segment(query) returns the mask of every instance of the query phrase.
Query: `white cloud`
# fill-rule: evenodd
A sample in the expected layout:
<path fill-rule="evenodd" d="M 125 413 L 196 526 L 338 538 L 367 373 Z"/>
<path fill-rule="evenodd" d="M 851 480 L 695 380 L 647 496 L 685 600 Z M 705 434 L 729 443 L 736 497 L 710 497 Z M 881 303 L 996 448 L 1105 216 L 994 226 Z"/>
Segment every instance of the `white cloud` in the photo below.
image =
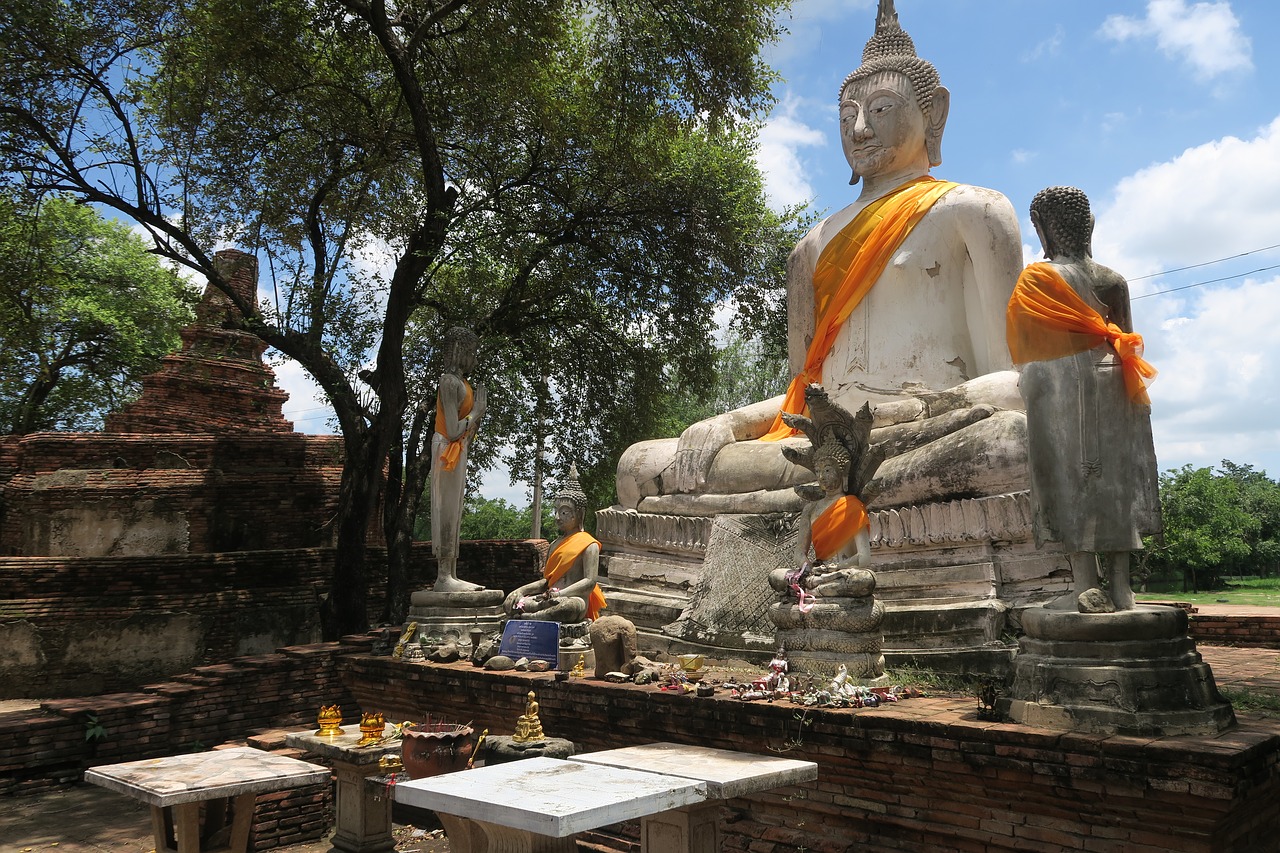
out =
<path fill-rule="evenodd" d="M 1280 116 L 1247 141 L 1228 136 L 1187 150 L 1172 161 L 1153 165 L 1119 181 L 1114 191 L 1114 201 L 1099 211 L 1094 248 L 1097 258 L 1131 277 L 1229 256 L 1275 244 L 1280 230 L 1280 171 L 1274 167 L 1280 160 Z"/>
<path fill-rule="evenodd" d="M 1199 2 L 1189 5 L 1183 0 L 1149 0 L 1145 19 L 1114 14 L 1105 19 L 1100 30 L 1103 37 L 1117 41 L 1152 39 L 1166 56 L 1187 63 L 1198 78 L 1208 80 L 1227 73 L 1252 70 L 1251 40 L 1243 34 L 1229 2 Z"/>
<path fill-rule="evenodd" d="M 1280 473 L 1280 362 L 1280 278 L 1273 272 L 1241 276 L 1224 282 L 1151 295 L 1280 263 L 1280 251 L 1271 250 L 1224 263 L 1214 263 L 1179 274 L 1161 274 L 1133 284 L 1135 327 L 1146 339 L 1146 356 L 1161 373 L 1151 388 L 1153 425 L 1161 467 L 1214 465 L 1224 458 Z M 1228 137 L 1192 148 L 1170 161 L 1148 167 L 1118 182 L 1111 202 L 1099 206 L 1094 248 L 1097 259 L 1132 278 L 1182 266 L 1208 262 L 1274 245 L 1280 232 L 1280 175 L 1273 165 L 1280 160 L 1280 121 L 1279 117 L 1250 140 Z"/>
<path fill-rule="evenodd" d="M 1065 39 L 1065 29 L 1061 24 L 1057 24 L 1052 34 L 1039 42 L 1030 49 L 1024 52 L 1020 58 L 1025 62 L 1033 62 L 1045 56 L 1058 56 L 1061 46 Z"/>
<path fill-rule="evenodd" d="M 797 117 L 799 103 L 793 98 L 787 96 L 759 132 L 759 148 L 755 156 L 756 163 L 764 174 L 766 194 L 772 206 L 779 208 L 811 200 L 816 195 L 799 154 L 800 148 L 826 145 L 826 137 L 822 132 L 806 124 Z"/>
<path fill-rule="evenodd" d="M 284 418 L 293 422 L 295 431 L 310 434 L 332 434 L 337 432 L 336 425 L 333 421 L 333 411 L 322 390 L 305 370 L 295 360 L 284 358 L 276 351 L 271 351 L 270 360 L 276 375 L 276 385 L 290 395 L 283 405 Z"/>
<path fill-rule="evenodd" d="M 1014 164 L 1021 165 L 1029 162 L 1037 157 L 1037 152 L 1029 151 L 1025 149 L 1016 149 L 1011 152 L 1011 158 Z"/>

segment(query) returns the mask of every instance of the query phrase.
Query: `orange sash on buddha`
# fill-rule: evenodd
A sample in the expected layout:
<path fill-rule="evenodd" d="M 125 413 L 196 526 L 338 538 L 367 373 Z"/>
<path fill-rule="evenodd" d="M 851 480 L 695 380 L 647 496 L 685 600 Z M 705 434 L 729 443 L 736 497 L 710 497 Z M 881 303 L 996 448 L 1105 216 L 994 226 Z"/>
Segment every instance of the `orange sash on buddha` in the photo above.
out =
<path fill-rule="evenodd" d="M 857 497 L 846 495 L 837 499 L 820 515 L 811 523 L 811 535 L 815 554 L 819 560 L 826 561 L 841 553 L 856 537 L 860 531 L 869 527 L 870 523 L 868 515 L 863 504 Z"/>
<path fill-rule="evenodd" d="M 580 531 L 561 540 L 548 556 L 543 576 L 550 590 L 569 570 L 588 547 L 599 542 L 586 531 Z M 587 601 L 587 618 L 593 620 L 597 618 L 600 611 L 607 606 L 606 600 L 600 588 L 597 584 L 592 590 Z"/>
<path fill-rule="evenodd" d="M 439 458 L 444 470 L 451 471 L 455 469 L 460 458 L 465 435 L 465 430 L 458 438 L 450 442 L 442 452 Z M 472 410 L 474 399 L 474 393 L 470 384 L 462 379 L 465 390 L 465 395 L 458 412 L 458 420 L 463 419 L 469 415 Z M 445 414 L 438 396 L 434 431 L 447 438 L 448 434 Z"/>
<path fill-rule="evenodd" d="M 952 182 L 937 180 L 927 175 L 908 182 L 869 204 L 825 246 L 818 259 L 814 272 L 815 333 L 807 351 L 804 369 L 792 379 L 778 417 L 763 440 L 779 440 L 797 433 L 782 421 L 781 412 L 796 414 L 804 412 L 804 390 L 810 383 L 821 383 L 823 363 L 843 324 L 878 280 L 892 256 L 919 221 L 939 198 L 958 185 Z"/>
<path fill-rule="evenodd" d="M 1051 264 L 1039 262 L 1028 266 L 1020 276 L 1008 306 L 1006 320 L 1008 348 L 1015 364 L 1052 360 L 1083 352 L 1108 342 L 1119 356 L 1127 393 L 1135 402 L 1150 405 L 1146 389 L 1158 373 L 1143 357 L 1143 340 L 1140 334 L 1122 331 L 1117 325 L 1108 322 L 1082 299 Z"/>

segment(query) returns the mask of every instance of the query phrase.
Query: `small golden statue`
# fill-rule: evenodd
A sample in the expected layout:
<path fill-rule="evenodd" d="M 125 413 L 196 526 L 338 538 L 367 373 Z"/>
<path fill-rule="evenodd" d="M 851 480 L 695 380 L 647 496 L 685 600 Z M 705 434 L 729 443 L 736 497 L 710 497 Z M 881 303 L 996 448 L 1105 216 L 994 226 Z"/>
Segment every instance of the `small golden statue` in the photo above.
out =
<path fill-rule="evenodd" d="M 586 674 L 585 671 L 585 654 L 581 654 L 570 673 L 571 678 L 584 678 Z"/>
<path fill-rule="evenodd" d="M 392 753 L 381 756 L 378 762 L 379 770 L 382 775 L 388 775 L 403 772 L 403 765 L 401 755 Z"/>
<path fill-rule="evenodd" d="M 368 746 L 382 739 L 385 728 L 385 720 L 383 712 L 376 713 L 364 713 L 361 718 L 360 725 L 361 739 L 356 743 L 357 747 Z"/>
<path fill-rule="evenodd" d="M 528 743 L 546 739 L 538 715 L 539 706 L 534 691 L 529 691 L 524 715 L 518 718 L 512 740 L 516 743 Z"/>
<path fill-rule="evenodd" d="M 338 736 L 343 734 L 343 730 L 340 725 L 342 721 L 342 712 L 337 704 L 327 706 L 322 706 L 317 717 L 317 722 L 320 728 L 315 732 L 315 736 Z"/>
<path fill-rule="evenodd" d="M 400 659 L 404 656 L 405 650 L 408 644 L 415 636 L 418 626 L 418 622 L 409 622 L 404 629 L 394 650 L 392 655 L 394 659 Z"/>

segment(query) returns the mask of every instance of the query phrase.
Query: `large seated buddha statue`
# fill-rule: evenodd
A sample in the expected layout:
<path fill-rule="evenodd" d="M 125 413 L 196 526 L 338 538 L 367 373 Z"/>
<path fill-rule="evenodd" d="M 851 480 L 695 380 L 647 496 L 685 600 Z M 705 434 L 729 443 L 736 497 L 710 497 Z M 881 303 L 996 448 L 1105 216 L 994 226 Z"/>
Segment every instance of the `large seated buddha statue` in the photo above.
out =
<path fill-rule="evenodd" d="M 935 179 L 929 171 L 939 163 L 950 98 L 933 65 L 917 56 L 912 39 L 900 28 L 892 0 L 881 0 L 874 36 L 867 42 L 861 65 L 845 79 L 839 94 L 840 140 L 860 193 L 855 201 L 817 224 L 796 246 L 788 262 L 788 337 L 792 384 L 786 394 L 693 424 L 678 438 L 641 442 L 623 453 L 616 473 L 621 506 L 646 513 L 692 516 L 798 510 L 801 502 L 791 487 L 814 479 L 812 472 L 787 460 L 781 450 L 797 441 L 780 413 L 803 413 L 805 387 L 815 382 L 827 389 L 832 402 L 854 412 L 869 401 L 874 416 L 871 442 L 882 444 L 887 458 L 867 490 L 869 508 L 1002 494 L 1027 489 L 1025 417 L 1006 343 L 1005 309 L 1023 263 L 1017 216 L 1009 201 L 997 191 Z"/>

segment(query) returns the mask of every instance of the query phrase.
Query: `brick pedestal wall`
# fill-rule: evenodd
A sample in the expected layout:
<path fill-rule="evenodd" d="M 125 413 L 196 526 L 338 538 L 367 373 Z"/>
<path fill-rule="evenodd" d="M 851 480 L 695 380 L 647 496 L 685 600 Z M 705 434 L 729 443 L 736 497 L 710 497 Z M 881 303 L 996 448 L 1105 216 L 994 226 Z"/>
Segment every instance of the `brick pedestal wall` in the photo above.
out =
<path fill-rule="evenodd" d="M 510 732 L 530 688 L 536 691 L 547 736 L 570 738 L 585 752 L 656 741 L 673 741 L 811 760 L 821 765 L 817 782 L 729 801 L 723 811 L 724 850 L 769 853 L 803 850 L 826 853 L 866 849 L 917 851 L 1085 851 L 1145 853 L 1278 850 L 1280 845 L 1280 723 L 1244 719 L 1239 727 L 1214 738 L 1135 738 L 1066 734 L 976 720 L 976 701 L 917 699 L 874 710 L 809 710 L 787 703 L 747 703 L 729 698 L 700 698 L 590 680 L 558 682 L 546 675 L 488 673 L 463 665 L 418 665 L 359 655 L 340 659 L 344 681 L 362 706 L 409 719 L 428 713 Z"/>

